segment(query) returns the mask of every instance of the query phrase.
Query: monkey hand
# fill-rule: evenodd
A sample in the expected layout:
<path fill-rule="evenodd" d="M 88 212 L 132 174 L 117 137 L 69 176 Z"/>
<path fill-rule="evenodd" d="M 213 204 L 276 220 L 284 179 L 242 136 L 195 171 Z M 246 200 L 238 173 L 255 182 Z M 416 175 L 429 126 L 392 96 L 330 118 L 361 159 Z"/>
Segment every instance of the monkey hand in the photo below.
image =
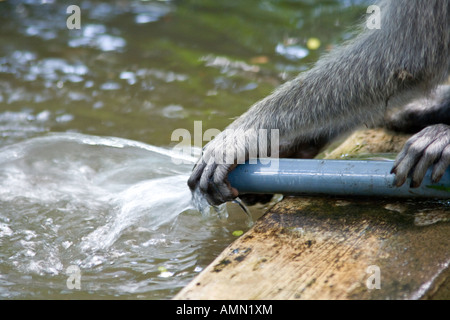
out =
<path fill-rule="evenodd" d="M 231 186 L 227 179 L 228 173 L 236 167 L 238 158 L 243 161 L 247 160 L 248 148 L 245 144 L 245 137 L 236 133 L 231 133 L 225 130 L 203 148 L 202 156 L 197 162 L 188 181 L 188 185 L 193 193 L 198 187 L 201 194 L 204 195 L 210 205 L 219 205 L 225 202 L 230 201 L 237 197 L 239 193 L 236 189 Z"/>
<path fill-rule="evenodd" d="M 402 151 L 398 155 L 391 173 L 396 173 L 396 186 L 400 186 L 404 184 L 408 176 L 411 175 L 411 187 L 416 188 L 420 185 L 429 167 L 434 164 L 432 175 L 432 181 L 437 182 L 441 179 L 450 163 L 450 126 L 442 124 L 429 126 L 410 138 L 405 145 Z"/>

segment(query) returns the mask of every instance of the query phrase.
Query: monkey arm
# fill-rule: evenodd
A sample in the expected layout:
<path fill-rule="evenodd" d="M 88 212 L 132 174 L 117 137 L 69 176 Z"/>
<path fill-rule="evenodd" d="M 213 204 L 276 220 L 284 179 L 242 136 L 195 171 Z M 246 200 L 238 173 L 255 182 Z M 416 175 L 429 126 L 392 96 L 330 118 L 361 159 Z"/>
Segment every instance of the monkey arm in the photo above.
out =
<path fill-rule="evenodd" d="M 403 104 L 414 98 L 427 92 L 445 79 L 449 69 L 449 36 L 448 13 L 449 0 L 398 0 L 381 2 L 381 30 L 365 30 L 351 42 L 334 50 L 319 60 L 313 68 L 281 86 L 274 93 L 257 103 L 227 128 L 234 129 L 234 133 L 220 135 L 206 146 L 202 157 L 196 165 L 188 182 L 189 187 L 193 190 L 198 186 L 210 204 L 217 204 L 233 199 L 239 193 L 227 183 L 227 174 L 237 165 L 231 162 L 221 163 L 215 155 L 217 150 L 229 153 L 241 148 L 248 155 L 255 145 L 245 145 L 243 131 L 254 129 L 279 129 L 280 156 L 289 155 L 297 145 L 310 142 L 319 137 L 327 136 L 331 137 L 362 124 L 377 122 L 382 118 L 387 107 Z"/>
<path fill-rule="evenodd" d="M 409 133 L 416 133 L 431 125 L 440 124 L 445 124 L 450 125 L 450 85 L 440 85 L 428 95 L 405 105 L 400 108 L 396 108 L 389 110 L 385 117 L 385 127 L 390 130 L 398 132 Z"/>

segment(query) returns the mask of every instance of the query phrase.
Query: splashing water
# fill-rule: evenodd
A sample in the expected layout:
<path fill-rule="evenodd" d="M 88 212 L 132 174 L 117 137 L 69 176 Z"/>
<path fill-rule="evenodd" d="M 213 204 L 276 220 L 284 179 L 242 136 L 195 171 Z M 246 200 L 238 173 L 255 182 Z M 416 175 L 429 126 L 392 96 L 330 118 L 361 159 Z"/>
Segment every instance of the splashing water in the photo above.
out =
<path fill-rule="evenodd" d="M 67 266 L 78 265 L 83 275 L 84 294 L 125 295 L 149 294 L 158 298 L 157 291 L 169 288 L 168 296 L 192 278 L 194 270 L 202 270 L 198 264 L 201 250 L 210 245 L 211 239 L 229 239 L 232 230 L 228 230 L 222 219 L 211 219 L 217 212 L 213 210 L 197 195 L 194 207 L 191 194 L 186 182 L 195 159 L 186 157 L 184 164 L 174 164 L 170 159 L 181 156 L 172 151 L 125 139 L 98 137 L 72 133 L 50 134 L 1 148 L 0 153 L 0 297 L 42 297 L 42 292 L 51 292 L 52 297 L 70 293 L 65 284 Z M 157 270 L 160 265 L 164 266 L 175 279 L 163 279 Z M 37 288 L 27 293 L 22 289 L 30 280 Z M 221 218 L 229 216 L 225 205 L 217 208 Z M 120 279 L 119 284 L 111 286 L 111 277 Z M 204 209 L 202 215 L 194 208 L 200 204 Z"/>

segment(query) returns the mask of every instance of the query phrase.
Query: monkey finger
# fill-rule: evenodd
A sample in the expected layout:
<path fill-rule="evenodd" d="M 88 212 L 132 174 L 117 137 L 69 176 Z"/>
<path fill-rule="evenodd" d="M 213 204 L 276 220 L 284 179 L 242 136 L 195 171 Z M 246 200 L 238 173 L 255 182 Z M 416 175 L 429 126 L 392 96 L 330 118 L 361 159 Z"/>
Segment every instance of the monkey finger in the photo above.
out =
<path fill-rule="evenodd" d="M 404 148 L 396 158 L 394 164 L 390 172 L 392 174 L 397 174 L 398 168 L 398 167 L 403 160 L 404 157 L 406 156 L 407 152 Z"/>
<path fill-rule="evenodd" d="M 402 186 L 405 183 L 408 176 L 411 170 L 414 166 L 417 161 L 418 156 L 415 152 L 411 154 L 407 152 L 405 156 L 395 165 L 392 171 L 392 172 L 396 174 L 395 181 L 395 185 L 398 187 Z"/>
<path fill-rule="evenodd" d="M 210 187 L 210 180 L 212 177 L 217 166 L 217 165 L 214 161 L 210 161 L 206 166 L 203 171 L 200 178 L 199 183 L 198 185 L 200 190 L 203 194 L 207 194 L 211 192 Z"/>
<path fill-rule="evenodd" d="M 444 148 L 444 149 L 439 160 L 434 166 L 432 173 L 432 182 L 436 183 L 439 182 L 442 177 L 445 173 L 447 169 L 450 165 L 450 145 L 449 145 Z"/>
<path fill-rule="evenodd" d="M 413 170 L 411 182 L 411 188 L 415 188 L 419 187 L 423 180 L 425 176 L 427 171 L 431 166 L 439 157 L 441 153 L 442 147 L 438 144 L 434 143 L 427 148 L 422 154 L 420 159 L 414 167 Z"/>
<path fill-rule="evenodd" d="M 212 176 L 210 176 L 208 187 L 207 197 L 210 204 L 215 205 L 219 205 L 229 200 L 232 200 L 231 193 L 228 187 L 224 181 L 225 177 L 223 177 L 223 172 L 228 172 L 224 165 L 220 165 L 216 167 L 214 172 Z M 222 180 L 220 180 L 215 176 L 219 176 Z"/>
<path fill-rule="evenodd" d="M 198 184 L 202 174 L 206 166 L 206 162 L 202 159 L 204 158 L 200 158 L 198 162 L 196 163 L 190 176 L 187 182 L 188 185 L 191 190 L 195 190 Z"/>
<path fill-rule="evenodd" d="M 216 177 L 216 182 L 214 176 L 218 173 L 225 171 L 226 172 L 228 171 L 226 167 L 219 165 L 216 167 L 212 176 L 210 176 L 209 182 L 207 190 L 204 194 L 207 200 L 210 205 L 219 205 L 232 200 L 238 195 L 237 190 L 231 187 L 226 180 L 218 181 Z"/>
<path fill-rule="evenodd" d="M 404 146 L 400 153 L 398 154 L 396 158 L 392 169 L 391 170 L 391 174 L 393 173 L 397 174 L 397 169 L 402 162 L 408 154 L 408 151 L 413 142 L 410 138 Z"/>
<path fill-rule="evenodd" d="M 215 191 L 215 197 L 217 201 L 224 202 L 230 201 L 237 197 L 239 194 L 237 190 L 231 186 L 227 179 L 227 175 L 232 169 L 236 167 L 236 165 L 222 165 L 217 167 L 212 178 L 210 182 L 211 189 Z"/>
<path fill-rule="evenodd" d="M 401 186 L 405 183 L 407 178 L 407 174 L 405 174 L 402 172 L 398 172 L 398 168 L 394 173 L 395 173 L 395 179 L 394 183 L 396 187 L 400 187 Z"/>

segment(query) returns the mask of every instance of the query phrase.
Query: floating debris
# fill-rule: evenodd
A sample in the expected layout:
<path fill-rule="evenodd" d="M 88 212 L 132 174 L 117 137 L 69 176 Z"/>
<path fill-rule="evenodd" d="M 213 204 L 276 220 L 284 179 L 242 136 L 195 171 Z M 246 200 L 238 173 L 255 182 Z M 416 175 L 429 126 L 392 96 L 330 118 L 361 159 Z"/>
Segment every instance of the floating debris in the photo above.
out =
<path fill-rule="evenodd" d="M 236 230 L 232 232 L 232 235 L 238 237 L 242 235 L 243 235 L 244 231 L 243 233 L 243 230 Z"/>
<path fill-rule="evenodd" d="M 319 39 L 317 38 L 309 38 L 307 41 L 306 45 L 309 50 L 318 50 L 321 45 L 321 43 Z"/>

